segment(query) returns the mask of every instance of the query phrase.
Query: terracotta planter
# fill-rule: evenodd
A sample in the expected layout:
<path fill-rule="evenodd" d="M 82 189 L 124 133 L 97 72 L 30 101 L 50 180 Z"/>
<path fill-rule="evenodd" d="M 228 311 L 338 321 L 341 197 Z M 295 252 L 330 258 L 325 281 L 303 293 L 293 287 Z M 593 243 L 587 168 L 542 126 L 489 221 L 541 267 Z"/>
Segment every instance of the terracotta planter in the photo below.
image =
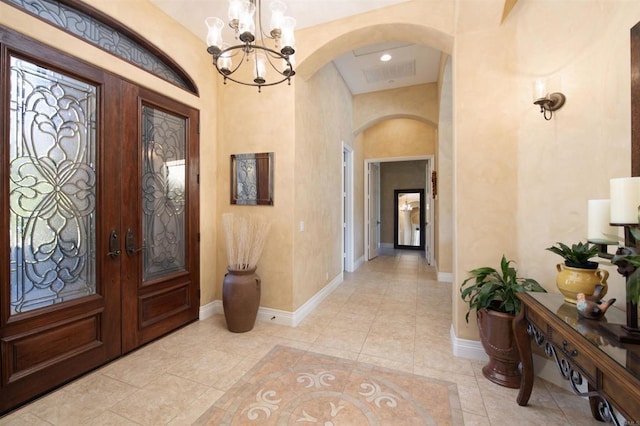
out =
<path fill-rule="evenodd" d="M 607 285 L 606 281 L 609 275 L 608 271 L 600 269 L 585 269 L 566 266 L 565 264 L 557 264 L 558 273 L 556 282 L 559 290 L 564 296 L 564 300 L 569 303 L 576 304 L 576 297 L 578 293 L 584 293 L 587 297 L 593 295 L 595 290 L 595 285 L 602 285 L 603 287 L 599 297 L 603 298 L 607 291 Z"/>
<path fill-rule="evenodd" d="M 256 268 L 248 270 L 236 270 L 228 268 L 228 272 L 223 281 L 223 305 L 226 322 L 229 331 L 237 333 L 247 332 L 253 329 L 255 323 L 260 302 L 261 290 L 261 278 L 255 273 Z"/>
<path fill-rule="evenodd" d="M 489 380 L 499 385 L 511 388 L 519 388 L 521 383 L 521 374 L 518 367 L 520 360 L 519 352 L 516 345 L 514 335 L 512 328 L 512 323 L 515 316 L 487 309 L 482 309 L 477 312 L 477 321 L 482 345 L 490 359 L 488 364 L 483 367 L 482 371 L 484 376 Z"/>

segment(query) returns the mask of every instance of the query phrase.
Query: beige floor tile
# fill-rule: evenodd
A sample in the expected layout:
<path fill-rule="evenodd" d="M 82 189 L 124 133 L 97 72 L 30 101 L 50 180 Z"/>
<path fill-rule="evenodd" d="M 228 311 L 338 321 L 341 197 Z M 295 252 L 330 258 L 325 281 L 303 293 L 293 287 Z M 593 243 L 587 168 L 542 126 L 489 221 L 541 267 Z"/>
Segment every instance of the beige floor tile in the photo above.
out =
<path fill-rule="evenodd" d="M 481 369 L 485 363 L 453 357 L 450 337 L 452 296 L 451 284 L 436 282 L 435 268 L 428 266 L 418 252 L 401 252 L 396 257 L 383 253 L 373 261 L 364 263 L 356 272 L 346 272 L 342 283 L 297 327 L 293 328 L 267 322 L 258 322 L 252 331 L 240 334 L 228 332 L 223 315 L 196 322 L 140 349 L 0 419 L 0 425 L 189 425 L 193 423 L 278 344 L 400 371 L 456 383 L 464 425 L 595 425 L 587 401 L 541 380 L 536 380 L 528 407 L 519 407 L 516 402 L 517 390 L 504 388 L 490 382 L 482 376 Z M 407 418 L 407 424 L 421 424 L 420 420 Z M 399 423 L 389 419 L 389 426 Z"/>

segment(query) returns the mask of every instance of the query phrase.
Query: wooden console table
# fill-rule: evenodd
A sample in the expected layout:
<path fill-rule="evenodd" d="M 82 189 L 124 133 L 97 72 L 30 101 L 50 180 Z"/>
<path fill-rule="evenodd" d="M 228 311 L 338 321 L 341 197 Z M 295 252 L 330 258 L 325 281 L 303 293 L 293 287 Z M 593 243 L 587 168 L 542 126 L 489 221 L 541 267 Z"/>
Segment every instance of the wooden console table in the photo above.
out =
<path fill-rule="evenodd" d="M 602 322 L 626 324 L 626 314 L 614 306 L 607 311 L 605 317 L 599 321 L 579 318 L 575 305 L 565 303 L 561 294 L 543 293 L 521 293 L 517 296 L 522 302 L 521 312 L 514 321 L 514 329 L 522 363 L 522 382 L 517 399 L 518 404 L 523 406 L 527 405 L 533 386 L 534 376 L 532 354 L 532 341 L 542 348 L 547 356 L 554 359 L 563 377 L 568 380 L 574 392 L 581 396 L 588 397 L 592 413 L 595 419 L 621 424 L 616 417 L 616 412 L 623 416 L 629 424 L 640 425 L 640 345 L 621 344 L 611 337 L 601 326 Z M 587 390 L 581 389 L 583 382 L 587 382 Z"/>

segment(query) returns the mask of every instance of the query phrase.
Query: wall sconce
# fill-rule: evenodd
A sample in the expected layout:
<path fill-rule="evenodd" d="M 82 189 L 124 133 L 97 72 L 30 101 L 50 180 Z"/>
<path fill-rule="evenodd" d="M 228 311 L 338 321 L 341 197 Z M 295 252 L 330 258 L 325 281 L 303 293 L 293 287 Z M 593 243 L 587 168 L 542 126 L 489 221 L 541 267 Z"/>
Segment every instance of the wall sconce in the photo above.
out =
<path fill-rule="evenodd" d="M 565 95 L 559 92 L 547 93 L 546 88 L 546 84 L 544 80 L 536 80 L 534 83 L 534 104 L 540 106 L 540 112 L 543 113 L 545 120 L 551 120 L 553 112 L 561 108 L 564 104 L 566 100 Z"/>

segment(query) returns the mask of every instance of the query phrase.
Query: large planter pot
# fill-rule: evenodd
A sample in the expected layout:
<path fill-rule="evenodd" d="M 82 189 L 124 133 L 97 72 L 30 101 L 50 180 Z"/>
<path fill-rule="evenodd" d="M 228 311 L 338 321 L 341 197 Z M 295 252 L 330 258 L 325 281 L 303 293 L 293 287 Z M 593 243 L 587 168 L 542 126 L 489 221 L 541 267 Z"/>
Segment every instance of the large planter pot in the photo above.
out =
<path fill-rule="evenodd" d="M 484 376 L 489 380 L 497 384 L 510 388 L 519 388 L 521 383 L 521 374 L 518 367 L 520 360 L 519 352 L 516 345 L 512 327 L 512 323 L 515 316 L 487 309 L 480 309 L 477 313 L 477 322 L 480 333 L 481 342 L 485 351 L 490 359 L 488 364 L 483 367 L 482 371 Z"/>
<path fill-rule="evenodd" d="M 607 285 L 606 281 L 609 275 L 608 271 L 600 269 L 588 269 L 571 267 L 561 263 L 557 265 L 558 274 L 556 283 L 559 290 L 564 296 L 564 300 L 569 303 L 576 304 L 577 302 L 576 298 L 578 293 L 583 293 L 588 297 L 593 295 L 597 285 L 603 286 L 601 293 L 599 294 L 599 298 L 603 298 L 607 291 Z"/>
<path fill-rule="evenodd" d="M 227 268 L 228 272 L 225 276 L 223 282 L 223 308 L 226 321 L 229 331 L 237 333 L 247 332 L 253 329 L 256 319 L 259 307 L 261 294 L 261 278 L 255 273 L 256 268 L 245 270 L 236 270 Z"/>

